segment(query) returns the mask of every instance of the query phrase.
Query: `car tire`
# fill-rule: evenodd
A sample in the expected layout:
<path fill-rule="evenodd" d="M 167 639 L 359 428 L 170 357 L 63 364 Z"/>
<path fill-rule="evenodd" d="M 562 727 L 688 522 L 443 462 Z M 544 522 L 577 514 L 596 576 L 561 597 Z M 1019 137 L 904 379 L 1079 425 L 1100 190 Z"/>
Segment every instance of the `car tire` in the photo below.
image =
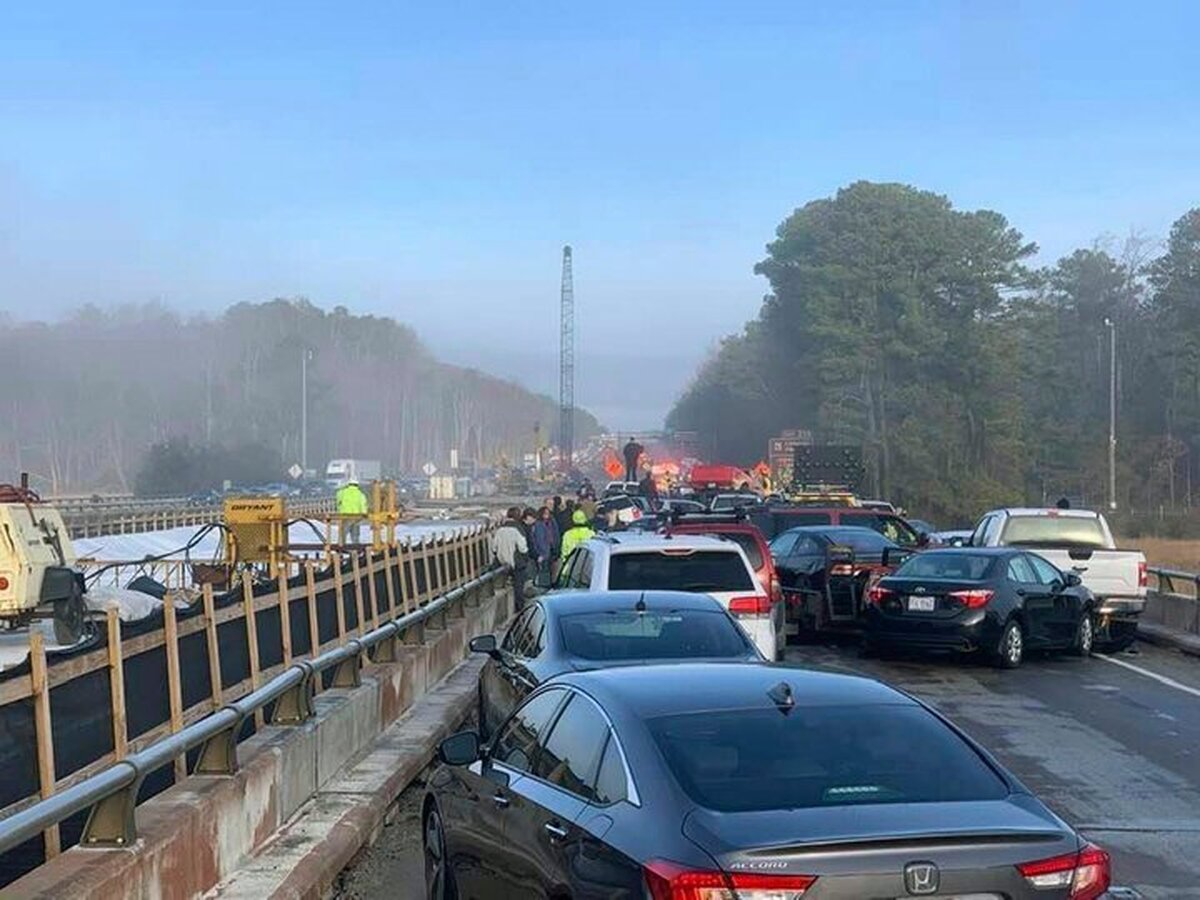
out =
<path fill-rule="evenodd" d="M 1070 651 L 1074 656 L 1087 657 L 1091 655 L 1095 642 L 1095 626 L 1092 612 L 1090 608 L 1083 611 Z"/>
<path fill-rule="evenodd" d="M 438 807 L 434 802 L 427 811 L 423 829 L 424 863 L 426 894 L 429 900 L 457 900 L 457 892 L 447 855 L 444 829 Z"/>
<path fill-rule="evenodd" d="M 1023 660 L 1024 650 L 1024 636 L 1019 622 L 1015 619 L 1010 619 L 1006 624 L 1002 632 L 995 654 L 995 662 L 998 667 L 1006 669 L 1013 669 L 1018 668 Z"/>

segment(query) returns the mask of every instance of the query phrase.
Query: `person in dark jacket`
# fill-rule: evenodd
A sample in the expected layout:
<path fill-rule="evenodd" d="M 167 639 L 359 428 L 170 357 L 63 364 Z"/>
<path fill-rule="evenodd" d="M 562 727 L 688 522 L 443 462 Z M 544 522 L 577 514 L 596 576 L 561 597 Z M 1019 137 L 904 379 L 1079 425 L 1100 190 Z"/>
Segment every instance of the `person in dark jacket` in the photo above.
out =
<path fill-rule="evenodd" d="M 560 548 L 561 542 L 557 524 L 548 507 L 544 506 L 539 510 L 532 529 L 532 549 L 536 567 L 536 586 L 547 588 L 552 584 L 554 576 L 553 563 Z"/>
<path fill-rule="evenodd" d="M 561 510 L 556 515 L 556 520 L 559 530 L 560 536 L 564 536 L 569 529 L 573 526 L 572 518 L 576 505 L 573 499 L 567 498 Z"/>
<path fill-rule="evenodd" d="M 659 498 L 659 494 L 656 483 L 651 472 L 647 472 L 646 476 L 642 479 L 639 485 L 641 494 L 649 501 L 651 508 L 657 510 Z"/>
<path fill-rule="evenodd" d="M 623 456 L 625 464 L 625 480 L 628 482 L 634 482 L 638 481 L 637 473 L 638 467 L 638 462 L 645 448 L 631 436 L 629 440 L 623 447 Z"/>

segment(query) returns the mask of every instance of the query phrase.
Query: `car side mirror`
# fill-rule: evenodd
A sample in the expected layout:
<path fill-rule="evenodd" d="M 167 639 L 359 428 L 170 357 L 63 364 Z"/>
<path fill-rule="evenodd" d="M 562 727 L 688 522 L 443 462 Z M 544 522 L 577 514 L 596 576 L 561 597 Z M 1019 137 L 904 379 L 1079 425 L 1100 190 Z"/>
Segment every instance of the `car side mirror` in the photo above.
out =
<path fill-rule="evenodd" d="M 474 731 L 464 731 L 443 740 L 439 746 L 437 753 L 440 760 L 447 765 L 456 766 L 466 766 L 479 760 L 482 756 L 480 740 L 478 733 Z"/>
<path fill-rule="evenodd" d="M 890 547 L 885 547 L 882 552 L 881 559 L 881 565 L 886 568 L 891 568 L 891 558 L 892 556 Z"/>
<path fill-rule="evenodd" d="M 484 634 L 471 638 L 468 645 L 470 652 L 484 654 L 494 657 L 498 654 L 498 645 L 494 634 Z"/>
<path fill-rule="evenodd" d="M 1064 573 L 1065 583 L 1066 587 L 1077 587 L 1082 584 L 1082 580 L 1079 574 L 1075 572 Z"/>

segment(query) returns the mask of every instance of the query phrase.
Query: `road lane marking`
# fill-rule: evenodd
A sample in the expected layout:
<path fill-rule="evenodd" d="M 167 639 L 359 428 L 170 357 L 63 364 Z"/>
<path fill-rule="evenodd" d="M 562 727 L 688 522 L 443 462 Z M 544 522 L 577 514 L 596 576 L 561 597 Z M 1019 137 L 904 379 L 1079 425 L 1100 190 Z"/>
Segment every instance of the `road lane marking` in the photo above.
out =
<path fill-rule="evenodd" d="M 1109 663 L 1117 665 L 1155 680 L 1163 684 L 1191 695 L 1200 698 L 1200 689 L 1183 684 L 1171 678 L 1125 661 L 1102 654 L 1095 654 L 1094 658 L 1100 659 Z"/>

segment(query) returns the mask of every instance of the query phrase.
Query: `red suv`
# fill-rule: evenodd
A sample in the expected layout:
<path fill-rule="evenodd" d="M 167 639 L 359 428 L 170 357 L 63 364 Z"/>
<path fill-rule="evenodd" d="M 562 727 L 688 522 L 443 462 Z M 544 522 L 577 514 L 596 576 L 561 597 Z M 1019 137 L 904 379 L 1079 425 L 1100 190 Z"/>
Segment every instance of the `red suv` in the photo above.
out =
<path fill-rule="evenodd" d="M 902 547 L 916 549 L 923 547 L 928 543 L 928 536 L 922 534 L 901 516 L 880 510 L 860 507 L 814 507 L 781 505 L 752 510 L 749 514 L 751 522 L 755 524 L 768 541 L 790 528 L 801 526 L 858 526 L 872 528 Z"/>
<path fill-rule="evenodd" d="M 684 514 L 676 517 L 660 530 L 666 534 L 704 534 L 720 536 L 736 542 L 744 552 L 760 583 L 773 603 L 783 599 L 781 583 L 766 539 L 759 528 L 740 515 Z"/>

